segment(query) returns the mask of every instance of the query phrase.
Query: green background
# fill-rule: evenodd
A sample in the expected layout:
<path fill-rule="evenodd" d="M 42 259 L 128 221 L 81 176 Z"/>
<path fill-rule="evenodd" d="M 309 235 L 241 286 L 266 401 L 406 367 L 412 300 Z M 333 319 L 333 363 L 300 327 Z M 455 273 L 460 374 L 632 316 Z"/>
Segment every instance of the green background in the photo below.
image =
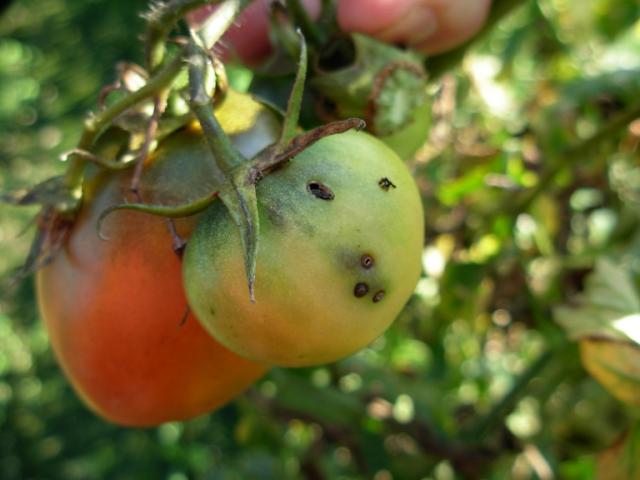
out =
<path fill-rule="evenodd" d="M 191 421 L 142 430 L 115 427 L 94 416 L 79 401 L 57 367 L 38 316 L 31 278 L 16 283 L 11 277 L 28 251 L 32 230 L 22 231 L 37 209 L 0 206 L 0 272 L 4 277 L 0 291 L 0 479 L 37 479 L 365 479 L 542 478 L 591 479 L 595 474 L 597 453 L 613 443 L 632 423 L 638 413 L 618 402 L 582 369 L 577 349 L 553 319 L 552 307 L 572 300 L 597 259 L 606 256 L 623 265 L 637 278 L 640 271 L 638 213 L 640 205 L 639 125 L 607 130 L 618 113 L 634 108 L 640 87 L 640 8 L 635 0 L 529 0 L 478 42 L 461 63 L 429 86 L 434 100 L 434 121 L 429 140 L 411 164 L 423 195 L 428 224 L 423 276 L 414 296 L 390 330 L 368 348 L 339 363 L 308 369 L 275 369 L 241 398 L 219 411 Z M 84 115 L 94 107 L 100 87 L 113 81 L 116 61 L 140 62 L 143 0 L 18 0 L 0 12 L 0 190 L 22 188 L 65 170 L 58 156 L 76 144 Z M 584 147 L 584 140 L 604 129 L 599 141 Z M 549 182 L 535 192 L 540 177 L 555 172 Z"/>

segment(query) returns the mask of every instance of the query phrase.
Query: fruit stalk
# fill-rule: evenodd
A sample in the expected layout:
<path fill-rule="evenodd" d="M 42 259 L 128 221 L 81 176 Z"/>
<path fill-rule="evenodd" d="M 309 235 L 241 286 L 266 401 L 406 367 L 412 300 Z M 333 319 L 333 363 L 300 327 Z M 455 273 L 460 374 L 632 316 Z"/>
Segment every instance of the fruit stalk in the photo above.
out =
<path fill-rule="evenodd" d="M 83 133 L 77 147 L 77 151 L 90 151 L 96 138 L 111 121 L 126 110 L 155 95 L 170 85 L 183 67 L 183 54 L 179 53 L 141 88 L 124 97 L 97 114 L 93 114 L 85 121 Z M 82 181 L 86 158 L 75 153 L 70 156 L 70 165 L 65 175 L 65 184 L 72 192 L 78 189 Z"/>
<path fill-rule="evenodd" d="M 147 69 L 152 72 L 162 63 L 165 52 L 165 42 L 169 33 L 178 21 L 191 11 L 204 6 L 216 3 L 222 3 L 234 9 L 229 25 L 234 19 L 252 0 L 229 0 L 222 2 L 211 0 L 171 0 L 151 10 L 146 16 L 148 25 L 145 37 L 145 56 Z M 223 28 L 220 35 L 227 29 Z M 213 43 L 219 39 L 218 36 Z M 209 49 L 213 44 L 209 44 Z"/>

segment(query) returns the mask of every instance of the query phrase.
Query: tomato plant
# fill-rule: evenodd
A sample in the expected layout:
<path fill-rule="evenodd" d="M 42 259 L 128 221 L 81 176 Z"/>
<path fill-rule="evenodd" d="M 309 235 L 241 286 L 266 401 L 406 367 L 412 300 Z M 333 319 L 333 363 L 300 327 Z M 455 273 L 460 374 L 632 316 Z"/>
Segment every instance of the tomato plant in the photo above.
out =
<path fill-rule="evenodd" d="M 120 424 L 141 426 L 188 418 L 210 411 L 226 403 L 262 375 L 266 367 L 238 357 L 217 343 L 199 324 L 191 314 L 183 320 L 187 305 L 182 286 L 180 258 L 171 250 L 172 240 L 166 220 L 136 212 L 116 212 L 105 220 L 101 230 L 107 241 L 100 240 L 97 233 L 97 220 L 104 209 L 128 198 L 132 169 L 117 173 L 89 167 L 84 186 L 84 205 L 76 219 L 67 242 L 50 264 L 37 273 L 37 285 L 40 308 L 56 355 L 73 386 L 89 406 L 107 419 Z M 140 190 L 141 196 L 150 201 L 180 201 L 206 188 L 213 162 L 199 129 L 191 124 L 165 139 L 147 162 Z M 271 143 L 279 130 L 279 122 L 273 114 L 247 98 L 231 93 L 217 112 L 238 148 L 251 156 Z M 197 215 L 174 222 L 179 235 L 187 239 L 197 221 Z M 99 154 L 107 155 L 114 146 L 108 144 Z"/>
<path fill-rule="evenodd" d="M 381 142 L 366 133 L 347 132 L 324 138 L 306 149 L 281 169 L 264 178 L 258 185 L 257 192 L 260 221 L 260 248 L 257 258 L 255 303 L 251 302 L 243 274 L 243 256 L 234 224 L 220 202 L 212 205 L 201 221 L 187 247 L 184 263 L 185 286 L 190 304 L 203 325 L 223 344 L 240 355 L 259 361 L 280 365 L 297 366 L 331 362 L 361 349 L 383 332 L 404 306 L 418 279 L 423 239 L 423 213 L 419 193 L 410 173 L 397 156 Z"/>

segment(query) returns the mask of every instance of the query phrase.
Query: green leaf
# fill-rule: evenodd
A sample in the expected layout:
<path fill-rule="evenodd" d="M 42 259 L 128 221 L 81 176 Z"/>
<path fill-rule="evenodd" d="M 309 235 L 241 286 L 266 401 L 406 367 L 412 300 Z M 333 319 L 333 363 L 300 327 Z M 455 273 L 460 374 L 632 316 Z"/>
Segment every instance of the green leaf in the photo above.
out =
<path fill-rule="evenodd" d="M 555 320 L 566 330 L 569 337 L 575 340 L 585 337 L 599 337 L 622 341 L 630 341 L 640 345 L 640 294 L 634 285 L 630 272 L 623 266 L 606 259 L 602 258 L 597 261 L 594 272 L 587 277 L 585 292 L 577 298 L 578 307 L 566 306 L 557 307 L 553 312 Z"/>

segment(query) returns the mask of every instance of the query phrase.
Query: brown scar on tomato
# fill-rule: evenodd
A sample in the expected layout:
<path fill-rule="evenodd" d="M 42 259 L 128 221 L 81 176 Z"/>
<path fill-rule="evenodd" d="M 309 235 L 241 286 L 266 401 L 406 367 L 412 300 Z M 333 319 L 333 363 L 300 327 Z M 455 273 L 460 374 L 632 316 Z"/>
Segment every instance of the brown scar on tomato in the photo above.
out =
<path fill-rule="evenodd" d="M 369 287 L 366 283 L 362 282 L 358 282 L 360 283 L 357 283 L 354 289 L 354 296 L 358 298 L 364 297 L 368 292 L 369 291 Z"/>
<path fill-rule="evenodd" d="M 281 210 L 277 206 L 273 205 L 268 205 L 270 206 L 265 206 L 266 213 L 269 220 L 274 226 L 279 227 L 283 227 L 285 224 L 285 219 L 283 214 Z"/>
<path fill-rule="evenodd" d="M 373 302 L 376 303 L 377 303 L 383 299 L 385 295 L 385 291 L 384 290 L 380 290 L 374 294 L 373 298 Z"/>
<path fill-rule="evenodd" d="M 379 180 L 378 184 L 384 191 L 388 191 L 391 188 L 397 188 L 395 184 L 389 179 L 387 177 L 383 177 L 383 178 Z"/>

